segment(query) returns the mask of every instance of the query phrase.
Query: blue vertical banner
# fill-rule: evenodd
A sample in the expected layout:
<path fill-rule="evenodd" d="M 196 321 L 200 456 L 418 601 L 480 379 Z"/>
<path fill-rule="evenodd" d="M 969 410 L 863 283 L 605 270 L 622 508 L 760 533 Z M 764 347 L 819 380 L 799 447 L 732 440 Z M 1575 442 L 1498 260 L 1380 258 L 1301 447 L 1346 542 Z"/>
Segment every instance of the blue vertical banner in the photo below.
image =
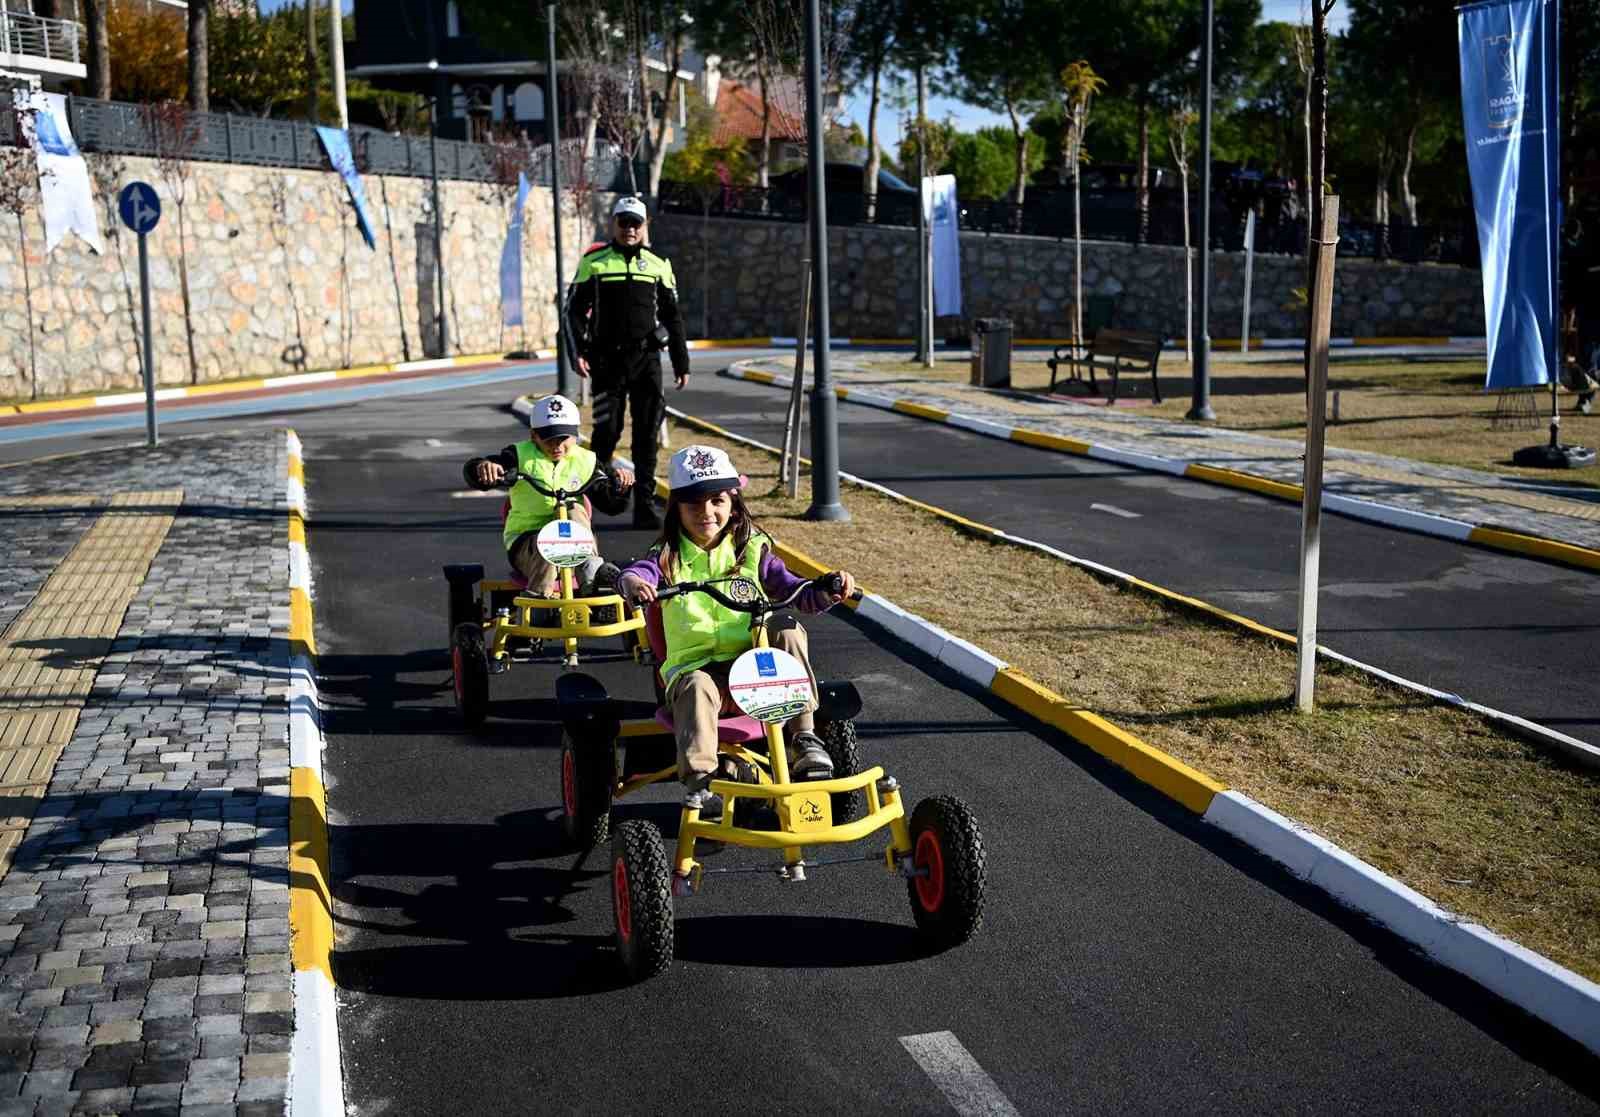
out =
<path fill-rule="evenodd" d="M 952 175 L 927 176 L 923 181 L 922 200 L 931 240 L 935 316 L 960 315 L 962 311 L 962 291 L 960 271 L 959 209 L 956 192 L 956 178 Z"/>
<path fill-rule="evenodd" d="M 504 326 L 523 326 L 522 283 L 522 242 L 525 204 L 530 187 L 525 174 L 519 172 L 518 189 L 500 261 L 501 317 Z"/>
<path fill-rule="evenodd" d="M 317 125 L 317 131 L 333 169 L 339 173 L 345 184 L 355 210 L 360 231 L 369 248 L 375 250 L 375 238 L 367 210 L 367 201 L 362 183 L 354 161 L 347 134 L 344 130 Z"/>
<path fill-rule="evenodd" d="M 1487 389 L 1531 387 L 1549 383 L 1559 370 L 1558 299 L 1559 174 L 1559 22 L 1557 0 L 1513 0 L 1469 5 L 1457 9 L 1464 132 L 1481 255 L 1488 352 Z"/>

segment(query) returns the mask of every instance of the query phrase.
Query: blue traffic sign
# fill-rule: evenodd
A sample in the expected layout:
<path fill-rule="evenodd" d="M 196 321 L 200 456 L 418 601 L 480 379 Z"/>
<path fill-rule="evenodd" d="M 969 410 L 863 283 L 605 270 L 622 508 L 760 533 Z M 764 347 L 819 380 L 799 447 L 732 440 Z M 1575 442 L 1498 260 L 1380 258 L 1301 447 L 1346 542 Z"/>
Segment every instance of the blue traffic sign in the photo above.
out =
<path fill-rule="evenodd" d="M 128 228 L 141 235 L 149 233 L 158 223 L 161 213 L 161 204 L 155 191 L 148 183 L 133 181 L 123 188 L 119 195 L 118 205 L 121 220 Z"/>

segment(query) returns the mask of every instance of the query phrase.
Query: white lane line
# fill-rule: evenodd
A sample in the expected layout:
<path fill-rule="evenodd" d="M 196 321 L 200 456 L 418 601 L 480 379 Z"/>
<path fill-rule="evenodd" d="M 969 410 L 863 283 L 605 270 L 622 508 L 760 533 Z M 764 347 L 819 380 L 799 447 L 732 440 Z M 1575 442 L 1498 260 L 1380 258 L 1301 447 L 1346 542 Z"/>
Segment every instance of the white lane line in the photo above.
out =
<path fill-rule="evenodd" d="M 487 490 L 464 490 L 451 492 L 450 496 L 454 499 L 464 499 L 497 497 L 504 498 L 506 494 L 505 490 L 491 489 Z"/>
<path fill-rule="evenodd" d="M 1091 503 L 1091 510 L 1095 510 L 1104 512 L 1124 518 L 1140 518 L 1142 514 L 1130 511 L 1113 505 L 1101 503 Z"/>
<path fill-rule="evenodd" d="M 1018 1112 L 990 1077 L 950 1031 L 900 1037 L 900 1042 L 938 1087 L 954 1110 L 963 1117 L 1018 1117 Z"/>
<path fill-rule="evenodd" d="M 426 438 L 424 445 L 431 447 L 441 447 L 443 444 L 442 440 L 435 438 Z"/>

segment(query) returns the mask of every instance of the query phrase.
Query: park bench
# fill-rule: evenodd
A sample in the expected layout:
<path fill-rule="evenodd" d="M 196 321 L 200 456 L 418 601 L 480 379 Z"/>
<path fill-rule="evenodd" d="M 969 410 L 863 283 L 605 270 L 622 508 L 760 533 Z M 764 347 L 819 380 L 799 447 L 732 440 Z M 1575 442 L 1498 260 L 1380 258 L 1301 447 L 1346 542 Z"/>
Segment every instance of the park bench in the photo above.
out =
<path fill-rule="evenodd" d="M 1051 370 L 1050 391 L 1054 393 L 1059 369 L 1063 366 L 1070 367 L 1070 380 L 1080 380 L 1080 369 L 1087 368 L 1089 376 L 1088 385 L 1092 394 L 1099 394 L 1094 369 L 1105 369 L 1110 373 L 1112 385 L 1108 403 L 1114 403 L 1118 393 L 1120 375 L 1125 372 L 1149 373 L 1152 378 L 1154 403 L 1162 403 L 1157 368 L 1164 341 L 1160 335 L 1144 331 L 1104 328 L 1095 333 L 1092 339 L 1084 346 L 1065 345 L 1056 347 L 1054 355 L 1046 362 Z"/>

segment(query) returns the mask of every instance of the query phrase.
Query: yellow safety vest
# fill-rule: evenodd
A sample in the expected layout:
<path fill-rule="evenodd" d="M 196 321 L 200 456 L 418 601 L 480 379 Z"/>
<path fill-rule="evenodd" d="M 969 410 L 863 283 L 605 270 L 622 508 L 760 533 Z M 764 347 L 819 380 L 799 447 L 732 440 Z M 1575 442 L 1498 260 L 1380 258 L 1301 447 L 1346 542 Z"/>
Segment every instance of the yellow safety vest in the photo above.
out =
<path fill-rule="evenodd" d="M 749 614 L 728 609 L 704 593 L 688 593 L 662 603 L 662 620 L 667 652 L 661 675 L 669 685 L 678 674 L 712 663 L 732 660 L 752 646 Z M 761 586 L 759 572 L 763 549 L 771 544 L 765 535 L 757 532 L 750 537 L 741 562 L 736 557 L 731 533 L 727 533 L 721 542 L 706 552 L 686 538 L 680 538 L 676 568 L 676 583 L 724 578 L 736 573 Z"/>
<path fill-rule="evenodd" d="M 574 490 L 586 482 L 594 471 L 597 459 L 593 452 L 581 446 L 574 446 L 560 462 L 553 461 L 530 439 L 516 443 L 519 470 L 537 478 L 549 489 Z M 526 481 L 518 480 L 510 490 L 510 509 L 503 526 L 503 543 L 508 551 L 519 536 L 528 532 L 536 532 L 557 517 L 555 501 L 532 487 Z"/>

